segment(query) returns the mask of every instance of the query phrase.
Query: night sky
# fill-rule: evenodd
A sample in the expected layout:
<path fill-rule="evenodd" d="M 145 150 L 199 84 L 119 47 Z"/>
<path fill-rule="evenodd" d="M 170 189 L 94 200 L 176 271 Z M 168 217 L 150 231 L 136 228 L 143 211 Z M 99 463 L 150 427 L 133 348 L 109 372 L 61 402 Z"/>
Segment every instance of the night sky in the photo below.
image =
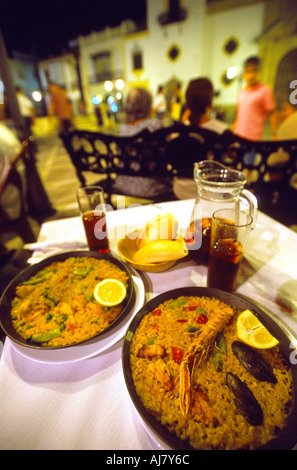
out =
<path fill-rule="evenodd" d="M 45 58 L 49 55 L 58 55 L 61 51 L 66 49 L 68 40 L 74 39 L 79 35 L 86 35 L 94 31 L 99 31 L 108 26 L 112 27 L 119 25 L 123 19 L 132 19 L 138 23 L 145 24 L 146 14 L 146 0 L 82 0 L 78 1 L 62 0 L 39 1 L 35 0 L 0 0 L 0 24 L 9 57 L 15 51 L 34 53 L 38 59 Z"/>

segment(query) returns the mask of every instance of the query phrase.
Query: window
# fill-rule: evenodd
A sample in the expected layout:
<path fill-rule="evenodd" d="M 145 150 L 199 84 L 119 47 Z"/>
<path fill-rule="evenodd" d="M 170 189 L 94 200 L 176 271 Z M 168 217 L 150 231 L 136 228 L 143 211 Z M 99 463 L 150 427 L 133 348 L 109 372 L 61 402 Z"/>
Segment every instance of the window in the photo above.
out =
<path fill-rule="evenodd" d="M 65 86 L 65 80 L 63 72 L 63 62 L 58 61 L 56 62 L 51 62 L 48 67 L 47 75 L 51 81 L 52 81 L 61 86 Z"/>
<path fill-rule="evenodd" d="M 164 26 L 172 23 L 184 21 L 185 20 L 187 15 L 187 11 L 183 8 L 182 8 L 180 4 L 180 0 L 168 0 L 168 10 L 160 15 L 159 14 L 158 20 L 161 25 Z"/>
<path fill-rule="evenodd" d="M 97 78 L 98 79 L 103 79 L 101 80 L 109 79 L 111 75 L 111 61 L 110 52 L 102 52 L 92 56 L 92 58 L 94 66 L 94 71 Z"/>
<path fill-rule="evenodd" d="M 135 52 L 134 52 L 132 57 L 133 63 L 133 70 L 139 70 L 143 68 L 142 52 L 141 51 L 137 51 Z"/>

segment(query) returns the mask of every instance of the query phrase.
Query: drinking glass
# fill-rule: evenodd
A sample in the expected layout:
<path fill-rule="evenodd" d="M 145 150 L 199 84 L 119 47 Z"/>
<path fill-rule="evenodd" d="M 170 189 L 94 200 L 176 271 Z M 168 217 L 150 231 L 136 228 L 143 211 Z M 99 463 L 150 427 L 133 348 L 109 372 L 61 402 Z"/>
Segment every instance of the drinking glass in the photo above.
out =
<path fill-rule="evenodd" d="M 76 193 L 77 199 L 88 244 L 90 250 L 96 251 L 102 253 L 109 253 L 109 245 L 106 224 L 106 209 L 104 201 L 104 191 L 102 187 L 96 186 L 86 186 L 78 189 Z"/>
<path fill-rule="evenodd" d="M 253 219 L 250 213 L 234 209 L 222 209 L 214 212 L 212 219 L 211 232 L 210 251 L 208 265 L 207 286 L 220 289 L 229 292 L 233 292 L 235 288 L 237 276 L 251 228 L 253 224 Z"/>

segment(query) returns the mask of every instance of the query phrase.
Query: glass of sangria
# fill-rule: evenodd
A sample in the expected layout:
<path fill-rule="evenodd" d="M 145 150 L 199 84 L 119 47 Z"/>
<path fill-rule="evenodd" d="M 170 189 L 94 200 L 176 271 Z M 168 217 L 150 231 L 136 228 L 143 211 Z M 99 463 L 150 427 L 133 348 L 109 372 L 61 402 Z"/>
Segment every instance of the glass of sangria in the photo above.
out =
<path fill-rule="evenodd" d="M 109 253 L 109 246 L 106 222 L 106 209 L 104 199 L 104 189 L 98 186 L 88 186 L 79 188 L 76 193 L 78 204 L 82 219 L 88 244 L 90 250 L 102 253 Z"/>
<path fill-rule="evenodd" d="M 232 293 L 235 289 L 237 276 L 251 228 L 253 225 L 253 219 L 250 213 L 234 209 L 222 209 L 214 212 L 212 217 L 211 234 L 209 258 L 208 265 L 207 286 L 223 290 Z"/>

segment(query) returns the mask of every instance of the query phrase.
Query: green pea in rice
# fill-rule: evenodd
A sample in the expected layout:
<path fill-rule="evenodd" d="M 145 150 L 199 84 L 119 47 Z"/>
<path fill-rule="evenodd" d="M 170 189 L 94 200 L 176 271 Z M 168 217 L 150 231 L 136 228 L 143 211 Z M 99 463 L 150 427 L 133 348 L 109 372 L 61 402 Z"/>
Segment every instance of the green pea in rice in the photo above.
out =
<path fill-rule="evenodd" d="M 16 287 L 16 296 L 13 301 L 11 314 L 13 325 L 17 333 L 26 340 L 39 342 L 48 346 L 60 347 L 75 344 L 88 339 L 105 330 L 121 313 L 123 308 L 122 304 L 114 307 L 103 307 L 94 299 L 93 292 L 97 283 L 106 278 L 113 278 L 122 281 L 127 288 L 128 280 L 128 274 L 108 260 L 85 257 L 71 257 L 63 261 L 55 262 L 38 272 L 27 281 Z M 46 341 L 46 338 L 54 338 Z"/>

